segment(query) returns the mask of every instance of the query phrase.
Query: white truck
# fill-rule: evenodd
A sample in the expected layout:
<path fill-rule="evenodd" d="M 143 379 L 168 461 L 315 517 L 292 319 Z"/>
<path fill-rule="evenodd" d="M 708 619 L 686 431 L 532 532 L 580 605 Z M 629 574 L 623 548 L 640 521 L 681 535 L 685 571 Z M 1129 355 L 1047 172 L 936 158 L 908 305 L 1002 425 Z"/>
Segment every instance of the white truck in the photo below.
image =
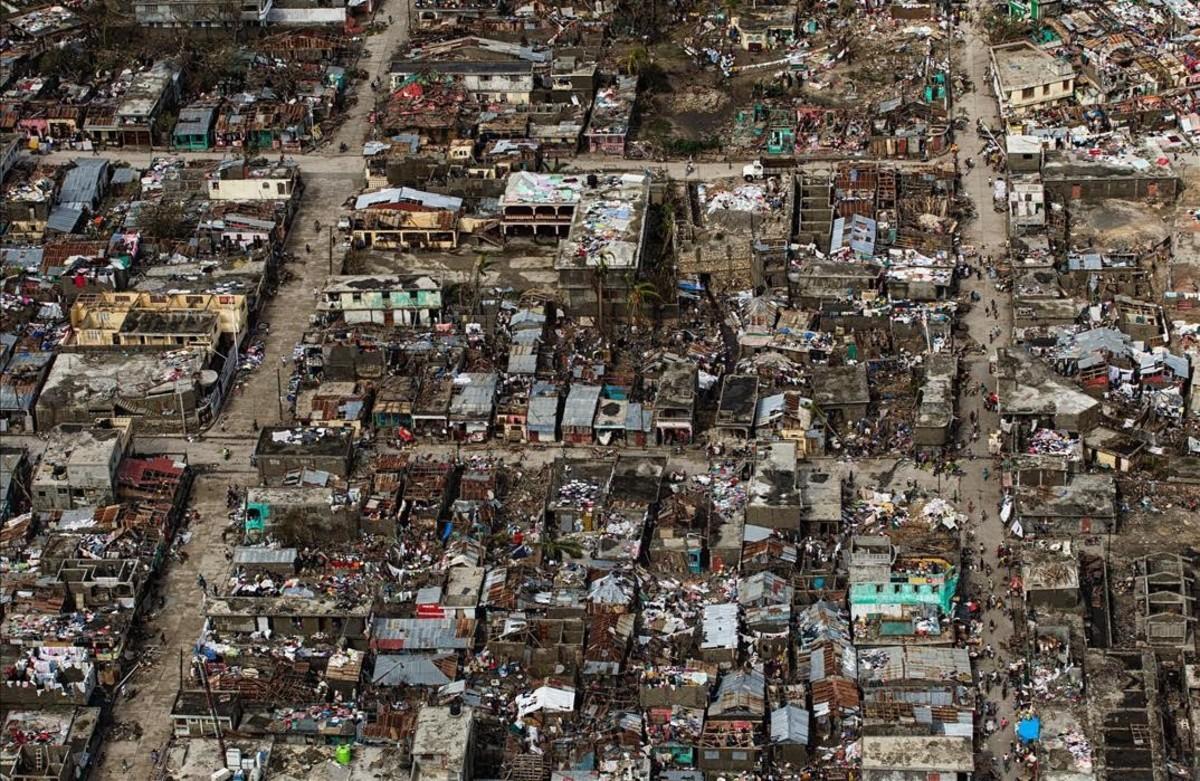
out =
<path fill-rule="evenodd" d="M 748 182 L 759 180 L 775 175 L 781 174 L 795 168 L 795 161 L 790 158 L 772 158 L 764 160 L 760 159 L 743 166 L 742 173 L 743 179 Z"/>

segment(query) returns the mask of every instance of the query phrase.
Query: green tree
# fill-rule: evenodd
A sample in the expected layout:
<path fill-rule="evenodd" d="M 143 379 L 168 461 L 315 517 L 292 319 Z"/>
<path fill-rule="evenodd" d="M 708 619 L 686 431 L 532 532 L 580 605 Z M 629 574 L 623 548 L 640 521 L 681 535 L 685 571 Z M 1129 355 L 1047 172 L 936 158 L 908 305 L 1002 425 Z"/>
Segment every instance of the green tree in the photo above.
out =
<path fill-rule="evenodd" d="M 539 547 L 544 560 L 560 561 L 567 557 L 578 559 L 584 557 L 584 550 L 578 541 L 566 539 L 549 539 L 541 542 Z"/>
<path fill-rule="evenodd" d="M 164 199 L 143 206 L 137 217 L 138 224 L 148 236 L 161 239 L 182 237 L 186 227 L 185 215 L 181 204 L 173 200 Z"/>
<path fill-rule="evenodd" d="M 486 274 L 491 270 L 495 263 L 495 259 L 487 253 L 479 252 L 476 258 L 476 264 L 474 269 L 473 288 L 473 298 L 471 310 L 472 314 L 477 313 L 480 304 L 483 279 Z"/>
<path fill-rule="evenodd" d="M 627 303 L 634 321 L 640 324 L 644 319 L 644 308 L 647 303 L 657 303 L 662 301 L 662 297 L 657 288 L 651 281 L 641 281 L 630 286 L 627 297 Z"/>
<path fill-rule="evenodd" d="M 625 70 L 628 75 L 637 75 L 650 63 L 650 56 L 649 52 L 645 46 L 639 44 L 630 48 L 625 55 L 623 62 Z"/>
<path fill-rule="evenodd" d="M 672 201 L 666 201 L 661 208 L 661 233 L 662 243 L 660 253 L 660 259 L 668 253 L 673 247 L 676 229 L 676 223 L 675 206 Z"/>
<path fill-rule="evenodd" d="M 594 283 L 596 287 L 597 307 L 597 328 L 602 334 L 604 331 L 604 286 L 606 281 L 608 270 L 608 261 L 612 256 L 610 252 L 606 251 L 601 253 L 597 258 L 597 262 L 594 271 Z"/>
<path fill-rule="evenodd" d="M 1029 22 L 1009 15 L 1006 10 L 997 9 L 986 14 L 982 21 L 989 43 L 993 45 L 997 45 L 1018 40 L 1030 34 L 1031 26 Z"/>

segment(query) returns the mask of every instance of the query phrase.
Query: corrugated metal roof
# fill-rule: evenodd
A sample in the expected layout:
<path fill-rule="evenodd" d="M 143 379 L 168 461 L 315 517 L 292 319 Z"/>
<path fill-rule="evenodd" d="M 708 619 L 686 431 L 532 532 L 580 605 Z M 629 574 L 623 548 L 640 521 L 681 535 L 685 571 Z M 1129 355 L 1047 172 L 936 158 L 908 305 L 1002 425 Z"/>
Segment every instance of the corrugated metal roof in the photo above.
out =
<path fill-rule="evenodd" d="M 492 411 L 498 379 L 496 373 L 462 373 L 454 380 L 458 391 L 451 399 L 449 412 L 452 416 L 463 417 L 488 417 Z"/>
<path fill-rule="evenodd" d="M 515 331 L 526 331 L 530 330 L 539 331 L 545 324 L 547 320 L 546 316 L 542 313 L 527 309 L 522 309 L 514 313 L 509 321 L 509 327 Z"/>
<path fill-rule="evenodd" d="M 906 680 L 919 680 L 938 681 L 955 680 L 965 683 L 972 681 L 969 653 L 964 648 L 934 648 L 893 646 L 860 650 L 858 661 L 860 679 L 864 686 Z"/>
<path fill-rule="evenodd" d="M 83 217 L 83 210 L 75 207 L 58 206 L 51 212 L 47 220 L 47 229 L 63 233 L 74 233 Z"/>
<path fill-rule="evenodd" d="M 418 590 L 415 597 L 415 604 L 420 605 L 435 605 L 440 603 L 442 598 L 442 588 L 437 584 L 432 586 L 426 586 Z"/>
<path fill-rule="evenodd" d="M 104 158 L 76 158 L 74 167 L 65 175 L 58 199 L 60 204 L 83 205 L 89 207 L 93 207 L 100 197 L 103 185 L 107 178 L 109 162 Z"/>
<path fill-rule="evenodd" d="M 733 694 L 750 694 L 762 696 L 765 691 L 765 676 L 758 670 L 731 672 L 723 677 L 718 688 L 717 699 Z"/>
<path fill-rule="evenodd" d="M 530 400 L 526 418 L 527 428 L 546 429 L 553 431 L 557 422 L 558 412 L 558 395 L 550 396 L 535 395 Z"/>
<path fill-rule="evenodd" d="M 630 603 L 633 597 L 634 585 L 629 577 L 619 572 L 614 571 L 592 582 L 589 588 L 589 601 L 598 604 L 625 605 Z"/>
<path fill-rule="evenodd" d="M 731 672 L 722 678 L 715 698 L 708 711 L 709 716 L 727 715 L 733 713 L 754 713 L 761 714 L 765 709 L 765 678 L 761 670 L 756 670 Z"/>
<path fill-rule="evenodd" d="M 18 341 L 18 337 L 14 334 L 8 333 L 0 333 L 0 370 L 2 370 L 7 362 L 10 353 L 15 347 Z"/>
<path fill-rule="evenodd" d="M 122 166 L 114 169 L 110 184 L 117 185 L 131 184 L 140 179 L 140 175 L 138 171 L 128 166 Z"/>
<path fill-rule="evenodd" d="M 736 648 L 738 644 L 738 605 L 734 603 L 725 603 L 705 606 L 702 618 L 702 638 L 701 649 L 720 648 Z"/>
<path fill-rule="evenodd" d="M 1103 257 L 1098 253 L 1070 253 L 1067 258 L 1069 270 L 1102 270 L 1103 266 Z"/>
<path fill-rule="evenodd" d="M 774 604 L 790 604 L 792 595 L 794 590 L 787 580 L 770 571 L 762 571 L 744 578 L 739 582 L 738 593 L 738 600 L 742 605 L 755 604 L 760 602 Z"/>
<path fill-rule="evenodd" d="M 371 684 L 386 686 L 408 685 L 413 686 L 439 686 L 450 683 L 452 679 L 443 672 L 434 662 L 441 657 L 431 654 L 407 654 L 403 655 L 381 655 L 376 658 Z"/>
<path fill-rule="evenodd" d="M 507 367 L 508 374 L 536 374 L 538 357 L 536 346 L 527 344 L 516 344 L 510 350 Z"/>
<path fill-rule="evenodd" d="M 387 648 L 424 650 L 441 649 L 465 649 L 470 647 L 472 640 L 471 633 L 465 632 L 460 635 L 459 620 L 447 618 L 380 618 L 375 621 L 372 636 L 376 643 Z"/>
<path fill-rule="evenodd" d="M 602 389 L 599 385 L 573 385 L 570 389 L 562 417 L 562 423 L 563 427 L 584 428 L 591 428 Z"/>
<path fill-rule="evenodd" d="M 372 192 L 362 194 L 355 201 L 355 209 L 364 209 L 374 205 L 405 202 L 411 202 L 418 203 L 428 208 L 455 211 L 461 209 L 463 202 L 461 198 L 422 191 L 407 187 L 387 188 Z"/>
<path fill-rule="evenodd" d="M 11 247 L 9 248 L 0 248 L 0 265 L 18 268 L 27 271 L 35 271 L 40 269 L 43 257 L 43 247 Z"/>
<path fill-rule="evenodd" d="M 798 614 L 797 631 L 802 649 L 807 649 L 825 640 L 832 640 L 846 644 L 850 644 L 850 631 L 848 618 L 842 610 L 832 603 L 822 601 L 813 604 Z"/>
<path fill-rule="evenodd" d="M 637 431 L 645 433 L 649 433 L 652 429 L 653 425 L 653 410 L 645 409 L 642 403 L 629 403 L 629 405 L 626 417 L 625 427 L 627 431 Z"/>
<path fill-rule="evenodd" d="M 233 564 L 242 566 L 265 565 L 291 565 L 295 561 L 297 554 L 297 548 L 270 548 L 251 546 L 240 546 L 234 549 L 233 558 Z"/>
<path fill-rule="evenodd" d="M 52 352 L 20 352 L 13 355 L 6 366 L 3 381 L 0 385 L 0 410 L 28 412 L 32 409 L 42 385 L 42 380 L 55 356 Z"/>
<path fill-rule="evenodd" d="M 175 136 L 205 135 L 212 129 L 216 110 L 212 107 L 187 107 L 180 110 L 173 134 Z"/>
<path fill-rule="evenodd" d="M 807 709 L 795 704 L 788 704 L 771 712 L 770 727 L 770 739 L 772 743 L 792 742 L 807 744 L 809 737 L 809 725 L 810 715 Z"/>

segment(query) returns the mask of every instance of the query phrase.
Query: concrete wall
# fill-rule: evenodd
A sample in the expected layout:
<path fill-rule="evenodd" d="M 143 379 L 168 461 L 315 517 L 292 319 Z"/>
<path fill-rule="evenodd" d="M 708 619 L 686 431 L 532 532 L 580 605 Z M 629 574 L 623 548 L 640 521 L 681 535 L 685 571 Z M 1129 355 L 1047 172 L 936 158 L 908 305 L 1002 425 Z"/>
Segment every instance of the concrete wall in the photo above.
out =
<path fill-rule="evenodd" d="M 256 463 L 260 477 L 267 485 L 280 485 L 289 472 L 305 468 L 326 471 L 340 477 L 347 477 L 350 471 L 350 456 L 267 455 L 256 457 Z"/>
<path fill-rule="evenodd" d="M 287 200 L 293 196 L 295 178 L 252 178 L 209 180 L 207 187 L 209 200 L 253 201 L 258 200 Z"/>
<path fill-rule="evenodd" d="M 1179 180 L 1172 176 L 1144 176 L 1130 175 L 1098 179 L 1072 178 L 1047 178 L 1044 183 L 1047 194 L 1061 200 L 1095 200 L 1111 198 L 1131 200 L 1150 199 L 1173 200 L 1178 194 Z"/>

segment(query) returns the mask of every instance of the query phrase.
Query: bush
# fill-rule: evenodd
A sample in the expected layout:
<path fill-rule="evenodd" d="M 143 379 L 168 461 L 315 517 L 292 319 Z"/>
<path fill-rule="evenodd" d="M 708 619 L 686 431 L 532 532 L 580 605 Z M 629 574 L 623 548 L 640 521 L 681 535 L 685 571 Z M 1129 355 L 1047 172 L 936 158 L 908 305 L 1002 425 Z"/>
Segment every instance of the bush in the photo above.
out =
<path fill-rule="evenodd" d="M 703 139 L 698 140 L 675 137 L 668 139 L 664 145 L 667 153 L 676 156 L 693 156 L 708 151 L 721 149 L 722 144 L 721 139 L 713 135 Z"/>
<path fill-rule="evenodd" d="M 639 85 L 642 90 L 648 93 L 657 93 L 670 92 L 672 88 L 669 76 L 659 64 L 651 62 L 643 66 L 640 71 L 640 80 Z"/>
<path fill-rule="evenodd" d="M 1007 10 L 993 9 L 982 20 L 989 41 L 993 46 L 1014 41 L 1029 36 L 1032 30 L 1032 26 L 1028 21 L 1015 19 L 1008 15 Z"/>

